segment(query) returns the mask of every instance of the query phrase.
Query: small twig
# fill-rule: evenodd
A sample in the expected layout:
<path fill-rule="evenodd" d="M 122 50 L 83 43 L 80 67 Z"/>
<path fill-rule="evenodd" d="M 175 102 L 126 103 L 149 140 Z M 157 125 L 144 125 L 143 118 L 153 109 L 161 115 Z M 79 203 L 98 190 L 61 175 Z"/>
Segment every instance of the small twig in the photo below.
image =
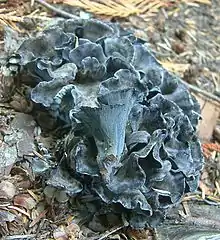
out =
<path fill-rule="evenodd" d="M 96 240 L 104 240 L 105 239 L 112 234 L 116 232 L 125 227 L 124 225 L 122 226 L 121 226 L 110 231 L 104 234 L 102 234 L 104 235 Z"/>
<path fill-rule="evenodd" d="M 36 234 L 28 234 L 26 235 L 14 235 L 5 237 L 4 240 L 8 240 L 21 239 L 32 239 L 36 237 Z"/>
<path fill-rule="evenodd" d="M 201 89 L 186 82 L 180 79 L 180 82 L 184 84 L 188 89 L 193 91 L 194 92 L 201 94 L 210 99 L 214 101 L 219 105 L 220 105 L 220 99 L 219 97 L 214 95 L 211 93 L 205 91 Z"/>
<path fill-rule="evenodd" d="M 191 216 L 191 213 L 189 207 L 187 203 L 187 201 L 182 201 L 182 205 L 185 212 L 186 217 L 187 216 Z"/>
<path fill-rule="evenodd" d="M 56 13 L 65 18 L 78 19 L 78 17 L 67 12 L 53 6 L 43 0 L 35 0 L 35 2 L 37 2 L 45 7 L 50 10 Z"/>
<path fill-rule="evenodd" d="M 31 0 L 31 7 L 35 6 L 34 5 L 35 0 Z"/>

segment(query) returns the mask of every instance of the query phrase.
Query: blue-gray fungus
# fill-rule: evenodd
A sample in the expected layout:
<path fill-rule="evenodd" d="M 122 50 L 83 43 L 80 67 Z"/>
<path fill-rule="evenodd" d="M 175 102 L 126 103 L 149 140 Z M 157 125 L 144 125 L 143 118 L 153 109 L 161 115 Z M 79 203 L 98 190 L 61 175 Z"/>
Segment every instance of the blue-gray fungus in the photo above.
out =
<path fill-rule="evenodd" d="M 24 41 L 14 56 L 19 60 L 20 69 L 29 73 L 33 79 L 30 97 L 33 102 L 40 104 L 46 108 L 56 117 L 71 125 L 71 130 L 65 140 L 64 149 L 64 154 L 57 168 L 53 170 L 47 183 L 51 186 L 64 190 L 69 196 L 76 196 L 88 190 L 98 198 L 101 203 L 122 213 L 133 228 L 142 228 L 160 223 L 165 216 L 168 209 L 180 202 L 182 196 L 197 189 L 200 172 L 203 166 L 203 158 L 200 143 L 196 134 L 196 129 L 200 116 L 200 108 L 196 100 L 179 80 L 177 76 L 173 75 L 161 66 L 152 54 L 144 41 L 125 31 L 115 24 L 102 22 L 97 20 L 65 20 L 43 31 L 39 36 L 28 39 Z"/>

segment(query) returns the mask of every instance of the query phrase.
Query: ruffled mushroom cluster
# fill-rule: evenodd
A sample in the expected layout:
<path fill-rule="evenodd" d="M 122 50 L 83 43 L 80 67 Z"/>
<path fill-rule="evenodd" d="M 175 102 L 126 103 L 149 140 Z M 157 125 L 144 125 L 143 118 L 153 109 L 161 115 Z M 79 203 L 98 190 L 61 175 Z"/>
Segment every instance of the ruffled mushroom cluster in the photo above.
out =
<path fill-rule="evenodd" d="M 22 71 L 27 71 L 33 78 L 31 100 L 44 106 L 56 117 L 73 126 L 64 144 L 65 155 L 57 168 L 48 180 L 48 184 L 64 190 L 72 197 L 89 187 L 91 192 L 98 196 L 101 202 L 110 206 L 118 205 L 132 227 L 139 228 L 151 225 L 159 219 L 163 218 L 167 209 L 178 203 L 183 195 L 196 189 L 203 164 L 203 160 L 200 144 L 196 135 L 196 129 L 200 115 L 199 105 L 183 84 L 179 82 L 178 77 L 171 74 L 161 66 L 151 53 L 144 41 L 136 38 L 133 34 L 128 33 L 116 25 L 95 20 L 67 20 L 50 27 L 38 36 L 24 41 L 15 55 L 9 61 L 13 62 L 13 58 L 17 58 Z"/>

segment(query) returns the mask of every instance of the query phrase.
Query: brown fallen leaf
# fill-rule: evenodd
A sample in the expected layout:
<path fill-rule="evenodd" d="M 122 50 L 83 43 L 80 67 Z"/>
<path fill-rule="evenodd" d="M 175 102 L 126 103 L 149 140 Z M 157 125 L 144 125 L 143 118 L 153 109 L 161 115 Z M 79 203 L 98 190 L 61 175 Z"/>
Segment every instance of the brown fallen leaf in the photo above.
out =
<path fill-rule="evenodd" d="M 24 113 L 28 113 L 32 111 L 33 107 L 33 103 L 27 100 L 24 96 L 17 94 L 15 94 L 12 98 L 12 102 L 11 100 L 9 104 L 16 110 L 16 111 Z"/>
<path fill-rule="evenodd" d="M 12 200 L 16 193 L 16 188 L 13 183 L 12 183 L 8 181 L 2 181 L 0 184 L 0 199 Z"/>
<path fill-rule="evenodd" d="M 26 180 L 22 180 L 16 183 L 16 185 L 19 189 L 24 190 L 28 190 L 28 188 L 30 188 L 32 184 L 30 180 L 28 179 Z"/>
<path fill-rule="evenodd" d="M 36 201 L 28 194 L 18 194 L 20 195 L 16 195 L 13 202 L 14 202 L 14 205 L 23 207 L 27 210 L 29 210 L 33 209 L 36 205 Z"/>
<path fill-rule="evenodd" d="M 206 141 L 210 141 L 211 137 L 212 139 L 213 132 L 220 114 L 220 110 L 219 106 L 216 105 L 210 101 L 207 100 L 202 97 L 200 97 L 197 95 L 195 95 L 195 96 L 199 103 L 201 107 L 202 111 L 201 116 L 202 114 L 202 121 L 200 121 L 199 126 L 199 136 L 201 140 Z"/>
<path fill-rule="evenodd" d="M 146 240 L 148 239 L 149 231 L 150 230 L 144 230 L 146 229 L 141 230 L 137 230 L 129 228 L 126 233 L 127 233 L 127 235 L 131 238 L 135 240 Z"/>

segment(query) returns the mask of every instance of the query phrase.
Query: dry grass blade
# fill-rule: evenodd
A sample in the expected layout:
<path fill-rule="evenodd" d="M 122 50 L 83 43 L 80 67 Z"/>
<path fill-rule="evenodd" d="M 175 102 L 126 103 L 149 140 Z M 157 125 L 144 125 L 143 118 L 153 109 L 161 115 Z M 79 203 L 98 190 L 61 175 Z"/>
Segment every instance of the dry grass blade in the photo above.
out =
<path fill-rule="evenodd" d="M 180 63 L 176 63 L 165 61 L 161 62 L 160 62 L 163 66 L 165 68 L 172 72 L 177 73 L 175 74 L 180 74 L 180 75 L 182 74 L 189 68 L 190 64 Z"/>
<path fill-rule="evenodd" d="M 152 15 L 152 13 L 157 13 L 161 7 L 166 7 L 170 5 L 174 4 L 174 2 L 170 0 L 163 0 L 165 1 L 156 0 L 106 0 L 93 1 L 87 0 L 64 0 L 63 3 L 74 6 L 75 7 L 79 7 L 84 9 L 89 12 L 93 13 L 97 15 L 103 15 L 115 17 L 120 17 L 124 18 L 133 15 L 137 14 Z M 179 0 L 181 1 L 176 1 L 176 3 L 183 2 L 187 3 L 194 2 L 206 4 L 211 4 L 211 0 Z"/>
<path fill-rule="evenodd" d="M 148 12 L 148 11 L 152 12 L 155 11 L 159 11 L 157 10 L 161 7 L 163 7 L 167 4 L 166 3 L 159 1 L 154 1 L 152 2 L 151 2 L 144 6 L 142 7 L 144 8 L 140 9 L 140 11 L 142 14 Z"/>
<path fill-rule="evenodd" d="M 5 21 L 0 18 L 0 25 L 5 26 L 9 25 L 5 22 Z"/>
<path fill-rule="evenodd" d="M 8 236 L 3 239 L 8 240 L 15 240 L 18 239 L 16 240 L 21 239 L 19 240 L 26 239 L 35 239 L 36 235 L 37 234 L 27 234 L 23 235 L 18 235 Z"/>
<path fill-rule="evenodd" d="M 211 5 L 211 1 L 209 0 L 192 0 L 194 1 L 190 0 L 182 0 L 182 2 L 188 3 L 192 2 L 205 4 L 210 5 Z"/>
<path fill-rule="evenodd" d="M 0 19 L 4 21 L 8 21 L 19 22 L 23 22 L 24 21 L 23 17 L 14 16 L 10 14 L 0 14 Z"/>
<path fill-rule="evenodd" d="M 37 14 L 37 11 L 35 11 L 27 15 L 19 16 L 17 16 L 22 14 L 19 14 L 15 11 L 10 11 L 9 9 L 3 8 L 1 9 L 0 10 L 0 25 L 4 26 L 8 26 L 12 28 L 13 29 L 18 32 L 22 32 L 16 24 L 16 23 L 20 23 L 25 22 L 25 19 L 38 19 L 43 21 L 45 20 L 49 20 L 50 18 L 46 16 L 44 16 Z"/>
<path fill-rule="evenodd" d="M 30 219 L 30 214 L 24 210 L 18 207 L 14 206 L 8 206 L 8 209 L 11 209 L 16 211 L 26 216 Z"/>

